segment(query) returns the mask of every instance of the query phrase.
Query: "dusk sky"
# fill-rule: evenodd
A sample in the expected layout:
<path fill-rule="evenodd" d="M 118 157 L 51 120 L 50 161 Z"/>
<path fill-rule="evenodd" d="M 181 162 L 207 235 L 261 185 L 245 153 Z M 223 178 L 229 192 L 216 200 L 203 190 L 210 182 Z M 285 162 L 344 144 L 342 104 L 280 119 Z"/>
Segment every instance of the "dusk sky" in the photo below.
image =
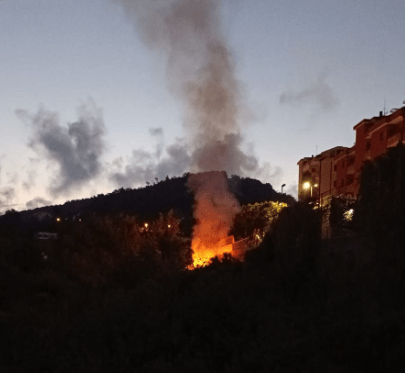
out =
<path fill-rule="evenodd" d="M 185 130 L 186 106 L 174 86 L 173 77 L 168 77 L 168 53 L 164 45 L 150 47 L 136 25 L 138 17 L 130 14 L 132 3 L 146 3 L 139 0 L 0 0 L 0 213 L 12 208 L 22 210 L 110 192 L 121 187 L 136 188 L 167 176 L 179 176 L 190 170 L 189 138 L 191 130 Z M 352 146 L 355 140 L 353 126 L 363 119 L 377 116 L 380 111 L 401 107 L 405 98 L 405 1 L 378 0 L 272 0 L 218 0 L 222 5 L 220 30 L 231 54 L 243 108 L 238 115 L 238 125 L 241 131 L 241 149 L 258 164 L 243 174 L 272 184 L 278 192 L 285 182 L 285 191 L 297 196 L 298 160 L 336 146 Z M 155 29 L 152 18 L 147 21 L 149 29 Z M 179 0 L 164 0 L 159 3 L 174 3 Z"/>

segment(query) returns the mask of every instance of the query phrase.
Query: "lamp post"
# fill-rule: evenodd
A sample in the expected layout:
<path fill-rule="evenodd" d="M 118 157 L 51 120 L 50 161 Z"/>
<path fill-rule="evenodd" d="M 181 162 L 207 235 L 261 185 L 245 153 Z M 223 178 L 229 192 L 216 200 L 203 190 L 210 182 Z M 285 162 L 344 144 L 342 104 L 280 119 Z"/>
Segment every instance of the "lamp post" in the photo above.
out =
<path fill-rule="evenodd" d="M 281 192 L 283 195 L 283 189 L 286 185 L 287 184 L 282 184 L 281 187 Z"/>
<path fill-rule="evenodd" d="M 312 199 L 313 193 L 313 186 L 314 188 L 318 187 L 318 184 L 316 184 L 312 185 L 311 182 L 308 181 L 303 183 L 303 189 L 306 190 L 310 189 L 310 195 Z"/>

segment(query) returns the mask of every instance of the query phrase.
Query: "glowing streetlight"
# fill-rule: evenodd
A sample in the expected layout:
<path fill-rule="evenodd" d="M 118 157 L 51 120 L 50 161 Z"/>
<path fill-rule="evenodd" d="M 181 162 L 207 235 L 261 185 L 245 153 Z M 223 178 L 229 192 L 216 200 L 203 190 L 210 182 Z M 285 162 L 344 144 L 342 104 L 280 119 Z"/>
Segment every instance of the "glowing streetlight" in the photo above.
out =
<path fill-rule="evenodd" d="M 302 186 L 304 190 L 306 190 L 310 189 L 310 194 L 312 199 L 313 193 L 313 188 L 316 188 L 320 185 L 316 184 L 312 185 L 309 181 L 305 182 L 304 182 Z"/>

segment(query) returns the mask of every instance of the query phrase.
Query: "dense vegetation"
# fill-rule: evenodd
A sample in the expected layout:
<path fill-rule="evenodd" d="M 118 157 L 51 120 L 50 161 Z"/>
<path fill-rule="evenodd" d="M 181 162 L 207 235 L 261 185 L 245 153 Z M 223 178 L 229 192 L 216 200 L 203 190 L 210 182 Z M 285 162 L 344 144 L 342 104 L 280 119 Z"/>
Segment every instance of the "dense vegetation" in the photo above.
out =
<path fill-rule="evenodd" d="M 210 266 L 191 271 L 183 270 L 190 258 L 188 237 L 180 229 L 181 220 L 175 213 L 166 213 L 147 221 L 128 213 L 88 213 L 79 229 L 61 231 L 61 239 L 55 242 L 46 261 L 30 239 L 10 237 L 0 239 L 0 372 L 13 372 L 183 372 L 403 372 L 405 368 L 405 283 L 402 277 L 393 274 L 379 258 L 396 245 L 377 246 L 374 241 L 381 233 L 369 227 L 368 215 L 379 211 L 372 219 L 373 224 L 384 224 L 383 206 L 371 207 L 372 187 L 368 198 L 363 186 L 361 198 L 355 212 L 356 233 L 351 237 L 325 241 L 321 239 L 321 212 L 308 203 L 298 202 L 277 212 L 277 219 L 268 220 L 269 203 L 245 206 L 245 213 L 262 223 L 268 232 L 260 246 L 248 253 L 243 264 L 228 257 L 222 260 L 214 259 Z M 387 225 L 386 237 L 399 233 Z M 402 256 L 397 256 L 398 268 L 405 264 Z"/>
<path fill-rule="evenodd" d="M 57 216 L 64 222 L 72 222 L 75 218 L 82 214 L 94 212 L 103 214 L 122 213 L 136 215 L 141 219 L 146 221 L 157 219 L 161 213 L 165 214 L 172 210 L 181 220 L 180 230 L 186 235 L 190 236 L 193 224 L 193 209 L 194 197 L 192 192 L 187 187 L 188 172 L 181 177 L 166 178 L 165 180 L 155 180 L 154 184 L 147 183 L 147 187 L 135 189 L 118 189 L 106 195 L 100 194 L 87 199 L 69 201 L 62 205 L 49 206 L 21 212 L 10 211 L 6 214 L 0 217 L 0 236 L 12 237 L 16 235 L 29 238 L 37 231 L 56 231 L 60 228 L 55 219 Z M 249 178 L 243 178 L 233 175 L 228 178 L 230 191 L 234 194 L 241 205 L 270 201 L 277 201 L 291 204 L 295 199 L 289 195 L 277 193 L 270 184 L 264 184 L 257 180 Z M 41 215 L 41 220 L 37 217 Z"/>

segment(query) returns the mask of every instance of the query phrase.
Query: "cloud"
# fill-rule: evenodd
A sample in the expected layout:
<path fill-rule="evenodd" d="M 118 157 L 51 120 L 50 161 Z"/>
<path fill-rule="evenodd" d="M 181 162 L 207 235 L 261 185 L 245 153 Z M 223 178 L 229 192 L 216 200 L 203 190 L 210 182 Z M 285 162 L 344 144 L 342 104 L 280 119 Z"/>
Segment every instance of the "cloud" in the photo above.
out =
<path fill-rule="evenodd" d="M 283 173 L 280 167 L 273 167 L 270 163 L 264 162 L 261 166 L 254 154 L 253 146 L 251 143 L 248 151 L 244 152 L 239 149 L 239 144 L 242 140 L 241 135 L 229 135 L 225 137 L 225 145 L 222 146 L 215 143 L 211 147 L 205 146 L 193 150 L 198 154 L 190 154 L 188 145 L 183 138 L 177 138 L 174 144 L 166 146 L 164 142 L 164 134 L 162 129 L 159 129 L 158 134 L 161 138 L 161 142 L 155 147 L 162 146 L 162 157 L 157 149 L 149 152 L 142 150 L 133 150 L 132 157 L 125 166 L 122 157 L 115 159 L 112 163 L 109 178 L 115 186 L 125 188 L 140 185 L 145 185 L 146 181 L 152 182 L 156 177 L 161 180 L 167 176 L 176 176 L 181 175 L 188 171 L 193 158 L 211 165 L 215 161 L 210 158 L 214 158 L 219 168 L 227 169 L 228 176 L 234 175 L 254 177 L 266 182 L 276 185 L 280 183 Z M 150 130 L 151 135 L 156 135 L 155 129 Z M 197 164 L 197 166 L 203 168 L 205 164 Z"/>
<path fill-rule="evenodd" d="M 6 187 L 1 189 L 0 190 L 0 197 L 6 200 L 7 201 L 9 201 L 14 198 L 15 194 L 15 192 L 14 188 L 10 187 Z"/>
<path fill-rule="evenodd" d="M 51 205 L 52 203 L 52 202 L 40 197 L 37 197 L 33 199 L 26 203 L 26 209 L 34 209 L 38 207 L 47 206 Z"/>
<path fill-rule="evenodd" d="M 251 177 L 253 177 L 259 179 L 263 182 L 267 182 L 271 184 L 276 190 L 281 183 L 284 174 L 281 168 L 277 166 L 273 167 L 269 162 L 264 162 L 262 166 L 258 167 L 252 174 Z"/>
<path fill-rule="evenodd" d="M 179 138 L 177 142 L 165 148 L 168 156 L 158 163 L 156 168 L 158 177 L 160 179 L 164 178 L 167 175 L 180 175 L 187 171 L 190 163 L 190 157 L 187 151 L 187 147 Z"/>
<path fill-rule="evenodd" d="M 33 169 L 28 171 L 27 180 L 22 183 L 22 186 L 25 191 L 29 192 L 31 189 L 31 188 L 35 186 L 35 179 L 37 175 L 35 170 Z"/>
<path fill-rule="evenodd" d="M 6 157 L 6 156 L 7 155 L 4 154 L 0 155 L 0 182 L 1 180 L 2 164 L 3 159 L 7 158 Z"/>
<path fill-rule="evenodd" d="M 150 134 L 154 139 L 156 142 L 156 155 L 159 160 L 161 156 L 164 148 L 163 129 L 161 128 L 150 128 L 149 130 Z"/>
<path fill-rule="evenodd" d="M 291 195 L 296 199 L 298 198 L 298 186 L 297 184 L 293 184 L 293 185 L 287 187 L 287 190 L 286 188 L 285 193 Z"/>
<path fill-rule="evenodd" d="M 163 179 L 167 176 L 175 176 L 180 175 L 187 171 L 190 163 L 190 159 L 184 139 L 177 138 L 174 144 L 166 146 L 164 142 L 164 136 L 163 131 L 160 127 L 159 129 L 149 129 L 152 136 L 158 136 L 159 140 L 154 151 L 148 152 L 141 150 L 133 150 L 132 156 L 122 172 L 123 162 L 122 158 L 114 159 L 113 166 L 114 171 L 110 173 L 109 179 L 118 187 L 132 187 L 138 185 L 145 185 L 145 181 L 151 181 L 156 178 Z"/>
<path fill-rule="evenodd" d="M 161 128 L 150 128 L 149 131 L 152 137 L 153 136 L 162 137 L 163 135 L 163 129 Z"/>
<path fill-rule="evenodd" d="M 4 211 L 14 206 L 16 206 L 19 204 L 14 204 L 12 203 L 15 196 L 15 192 L 14 188 L 10 187 L 5 187 L 0 189 L 0 211 Z"/>
<path fill-rule="evenodd" d="M 329 84 L 325 82 L 325 76 L 320 76 L 314 84 L 297 92 L 286 91 L 280 95 L 280 104 L 285 104 L 293 106 L 296 105 L 308 104 L 312 104 L 316 106 L 319 110 L 326 111 L 330 111 L 334 109 L 338 104 L 338 100 L 332 88 Z"/>
<path fill-rule="evenodd" d="M 15 172 L 13 173 L 6 173 L 6 175 L 9 179 L 7 183 L 8 184 L 14 184 L 14 185 L 18 183 L 19 179 L 19 174 Z"/>
<path fill-rule="evenodd" d="M 67 127 L 60 125 L 58 114 L 40 108 L 36 114 L 31 114 L 23 110 L 15 111 L 19 117 L 28 122 L 33 132 L 32 136 L 28 145 L 39 154 L 44 156 L 49 163 L 57 165 L 57 172 L 52 179 L 49 190 L 53 196 L 66 195 L 75 190 L 79 189 L 91 180 L 100 175 L 103 168 L 101 161 L 105 148 L 104 137 L 105 129 L 100 110 L 91 101 L 90 104 L 81 106 L 78 110 L 78 120 L 72 123 L 68 123 Z"/>

